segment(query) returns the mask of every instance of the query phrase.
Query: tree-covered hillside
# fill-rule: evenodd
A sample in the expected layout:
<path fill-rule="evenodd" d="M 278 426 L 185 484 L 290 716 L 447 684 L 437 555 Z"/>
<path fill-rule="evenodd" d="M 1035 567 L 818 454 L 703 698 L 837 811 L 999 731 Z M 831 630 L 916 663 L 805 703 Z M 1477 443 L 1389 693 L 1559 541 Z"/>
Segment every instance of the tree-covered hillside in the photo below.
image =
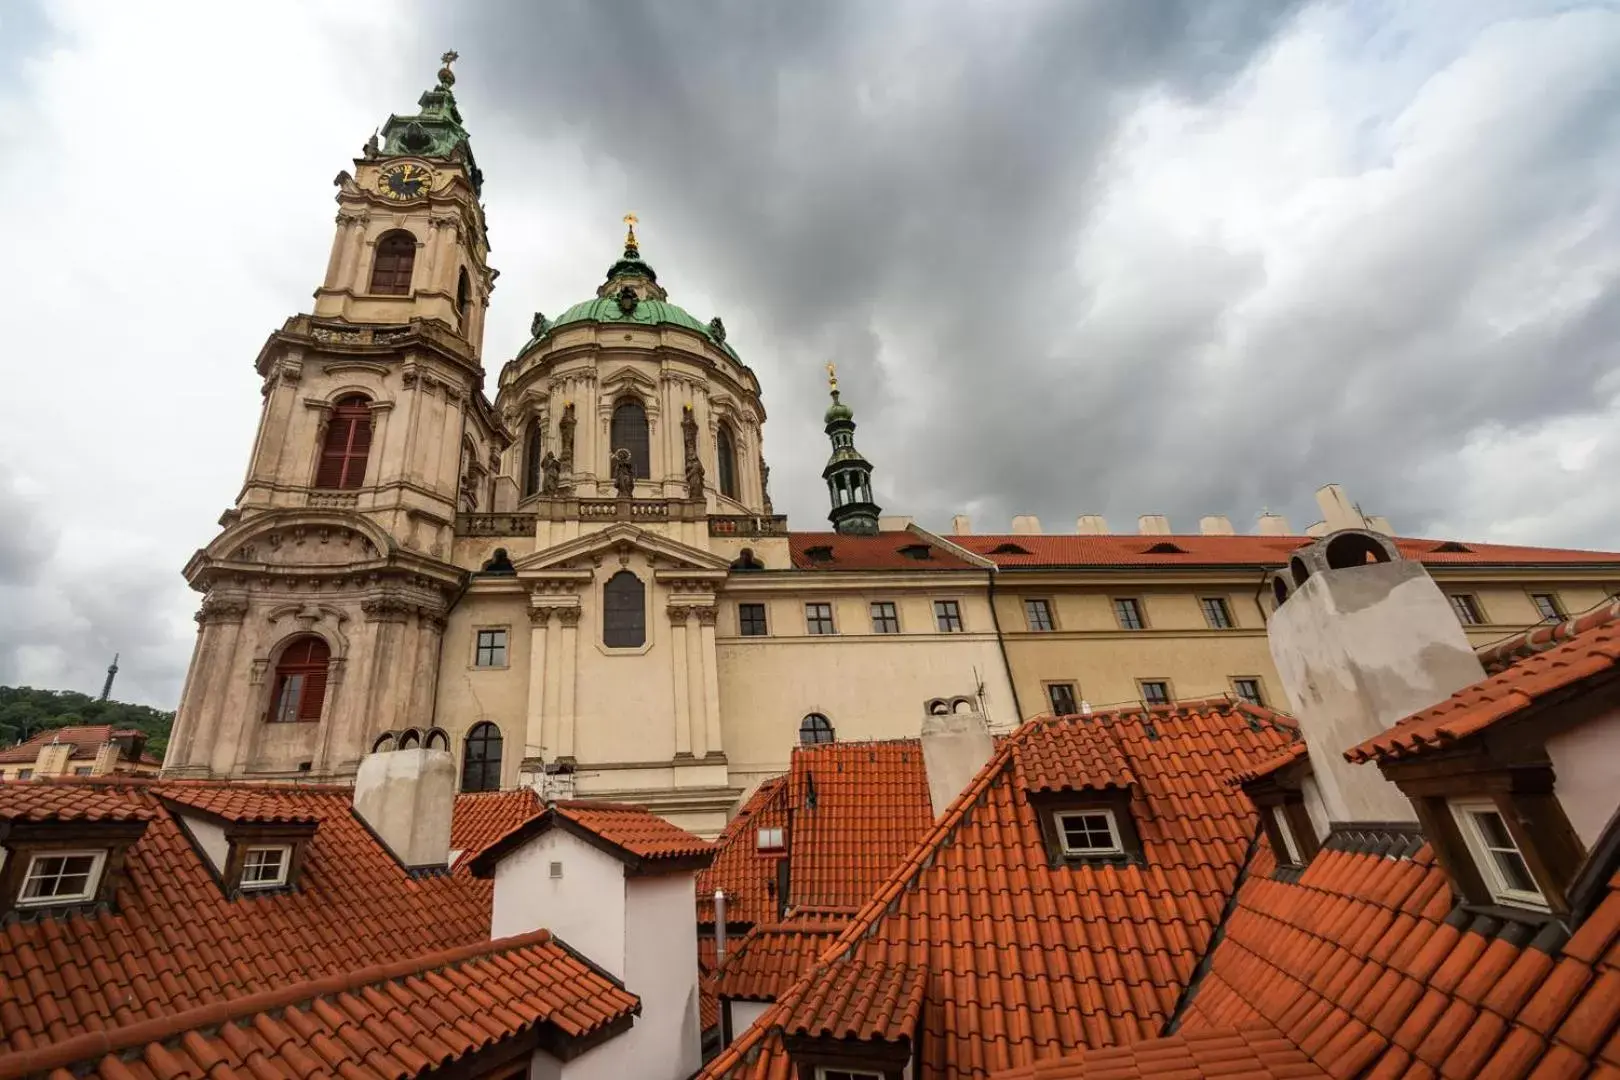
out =
<path fill-rule="evenodd" d="M 115 727 L 140 730 L 147 734 L 147 752 L 155 757 L 162 758 L 174 715 L 145 706 L 108 700 L 104 702 L 78 692 L 0 686 L 0 747 L 11 746 L 42 731 L 73 725 L 109 724 Z"/>

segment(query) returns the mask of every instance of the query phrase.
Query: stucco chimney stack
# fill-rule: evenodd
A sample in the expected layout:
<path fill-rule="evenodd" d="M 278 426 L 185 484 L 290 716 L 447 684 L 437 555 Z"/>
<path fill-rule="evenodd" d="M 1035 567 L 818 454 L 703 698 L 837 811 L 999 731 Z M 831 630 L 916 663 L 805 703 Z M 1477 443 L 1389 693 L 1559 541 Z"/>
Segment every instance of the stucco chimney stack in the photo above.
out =
<path fill-rule="evenodd" d="M 1393 536 L 1394 532 L 1393 528 L 1387 517 L 1381 516 L 1370 516 L 1368 519 L 1368 527 L 1387 536 Z"/>
<path fill-rule="evenodd" d="M 445 749 L 414 746 L 407 749 L 373 752 L 361 760 L 356 776 L 352 803 L 356 812 L 406 867 L 413 868 L 442 867 L 448 864 L 457 775 L 452 755 Z"/>
<path fill-rule="evenodd" d="M 1270 652 L 1308 747 L 1312 770 L 1330 821 L 1365 822 L 1414 821 L 1415 815 L 1405 796 L 1373 768 L 1347 763 L 1343 751 L 1380 733 L 1405 716 L 1430 706 L 1485 676 L 1449 602 L 1420 563 L 1405 561 L 1388 538 L 1363 529 L 1339 530 L 1293 553 L 1288 568 L 1273 573 L 1269 584 L 1276 606 L 1267 623 Z"/>
<path fill-rule="evenodd" d="M 957 797 L 990 758 L 995 748 L 982 714 L 964 707 L 962 712 L 926 713 L 921 730 L 921 744 L 933 812 L 936 817 Z"/>
<path fill-rule="evenodd" d="M 1037 535 L 1042 533 L 1041 524 L 1038 517 L 1033 515 L 1019 515 L 1012 519 L 1011 528 L 1012 534 L 1023 535 Z"/>
<path fill-rule="evenodd" d="M 1286 536 L 1291 535 L 1291 527 L 1287 519 L 1280 515 L 1274 514 L 1267 510 L 1260 514 L 1257 523 L 1257 531 L 1260 535 L 1277 536 Z"/>
<path fill-rule="evenodd" d="M 971 518 L 967 515 L 963 515 L 959 514 L 952 517 L 952 535 L 972 535 L 972 527 Z"/>
<path fill-rule="evenodd" d="M 1143 535 L 1169 535 L 1172 531 L 1168 517 L 1161 514 L 1145 514 L 1138 517 L 1139 533 Z"/>
<path fill-rule="evenodd" d="M 1077 533 L 1084 535 L 1107 535 L 1109 530 L 1106 518 L 1102 515 L 1086 514 L 1078 517 L 1076 523 Z"/>
<path fill-rule="evenodd" d="M 1365 529 L 1367 522 L 1359 509 L 1351 502 L 1340 484 L 1330 483 L 1318 489 L 1315 496 L 1329 533 L 1343 529 Z"/>
<path fill-rule="evenodd" d="M 1212 515 L 1200 518 L 1200 532 L 1204 535 L 1234 535 L 1235 531 L 1228 517 L 1224 515 Z"/>
<path fill-rule="evenodd" d="M 913 516 L 905 515 L 881 515 L 878 520 L 879 533 L 896 532 L 903 532 L 910 528 L 914 520 Z"/>

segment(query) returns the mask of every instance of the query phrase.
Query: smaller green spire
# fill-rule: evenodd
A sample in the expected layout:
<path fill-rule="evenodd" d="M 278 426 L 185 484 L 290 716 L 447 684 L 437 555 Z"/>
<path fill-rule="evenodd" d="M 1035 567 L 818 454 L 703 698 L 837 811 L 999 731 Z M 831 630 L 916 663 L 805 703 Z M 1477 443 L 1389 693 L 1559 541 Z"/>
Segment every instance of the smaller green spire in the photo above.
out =
<path fill-rule="evenodd" d="M 841 402 L 835 364 L 828 363 L 827 370 L 832 403 L 825 413 L 825 429 L 833 448 L 822 474 L 828 485 L 832 506 L 829 519 L 840 534 L 868 535 L 877 533 L 881 509 L 873 500 L 871 489 L 872 466 L 855 447 L 853 435 L 856 427 L 852 409 Z"/>

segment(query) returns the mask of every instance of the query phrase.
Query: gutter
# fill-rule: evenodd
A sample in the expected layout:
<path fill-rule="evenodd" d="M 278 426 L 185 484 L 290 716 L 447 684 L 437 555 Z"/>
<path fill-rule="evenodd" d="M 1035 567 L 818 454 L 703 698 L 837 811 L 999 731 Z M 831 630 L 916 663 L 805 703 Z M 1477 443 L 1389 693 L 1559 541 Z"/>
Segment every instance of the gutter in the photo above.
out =
<path fill-rule="evenodd" d="M 1008 654 L 1005 636 L 1000 623 L 996 605 L 996 569 L 987 569 L 988 600 L 998 647 L 1012 694 L 1018 724 L 1022 724 L 1025 720 Z"/>

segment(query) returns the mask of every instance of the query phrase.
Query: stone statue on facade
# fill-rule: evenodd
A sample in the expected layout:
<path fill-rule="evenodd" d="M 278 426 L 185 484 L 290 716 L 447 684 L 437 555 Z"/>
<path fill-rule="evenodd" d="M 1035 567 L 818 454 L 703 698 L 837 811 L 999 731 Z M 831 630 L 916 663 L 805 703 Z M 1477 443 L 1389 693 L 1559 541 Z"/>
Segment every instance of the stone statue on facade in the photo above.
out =
<path fill-rule="evenodd" d="M 573 402 L 568 402 L 565 406 L 559 424 L 560 445 L 561 451 L 560 465 L 562 472 L 572 475 L 574 460 L 575 407 Z"/>
<path fill-rule="evenodd" d="M 380 156 L 379 133 L 375 130 L 365 144 L 363 150 L 363 157 L 368 160 L 376 159 Z"/>
<path fill-rule="evenodd" d="M 538 338 L 544 334 L 550 327 L 550 322 L 542 313 L 537 311 L 533 315 L 531 322 L 531 339 Z"/>
<path fill-rule="evenodd" d="M 560 459 L 548 449 L 545 453 L 540 463 L 541 475 L 541 494 L 551 496 L 560 494 L 562 486 L 561 477 L 562 467 Z"/>
<path fill-rule="evenodd" d="M 624 498 L 634 497 L 635 469 L 630 451 L 624 448 L 620 448 L 614 451 L 612 458 L 612 474 L 614 487 L 619 497 Z"/>
<path fill-rule="evenodd" d="M 695 501 L 703 499 L 704 495 L 705 469 L 700 460 L 695 455 L 687 458 L 685 465 L 685 476 L 688 498 Z"/>
<path fill-rule="evenodd" d="M 705 475 L 698 448 L 698 427 L 692 407 L 684 405 L 681 424 L 683 435 L 684 457 L 684 469 L 689 499 L 696 500 L 702 498 Z"/>
<path fill-rule="evenodd" d="M 774 514 L 769 488 L 770 468 L 761 455 L 759 462 L 763 511 L 766 516 Z"/>
<path fill-rule="evenodd" d="M 708 324 L 710 335 L 717 344 L 723 345 L 726 339 L 726 330 L 722 320 L 719 316 L 715 316 Z"/>

